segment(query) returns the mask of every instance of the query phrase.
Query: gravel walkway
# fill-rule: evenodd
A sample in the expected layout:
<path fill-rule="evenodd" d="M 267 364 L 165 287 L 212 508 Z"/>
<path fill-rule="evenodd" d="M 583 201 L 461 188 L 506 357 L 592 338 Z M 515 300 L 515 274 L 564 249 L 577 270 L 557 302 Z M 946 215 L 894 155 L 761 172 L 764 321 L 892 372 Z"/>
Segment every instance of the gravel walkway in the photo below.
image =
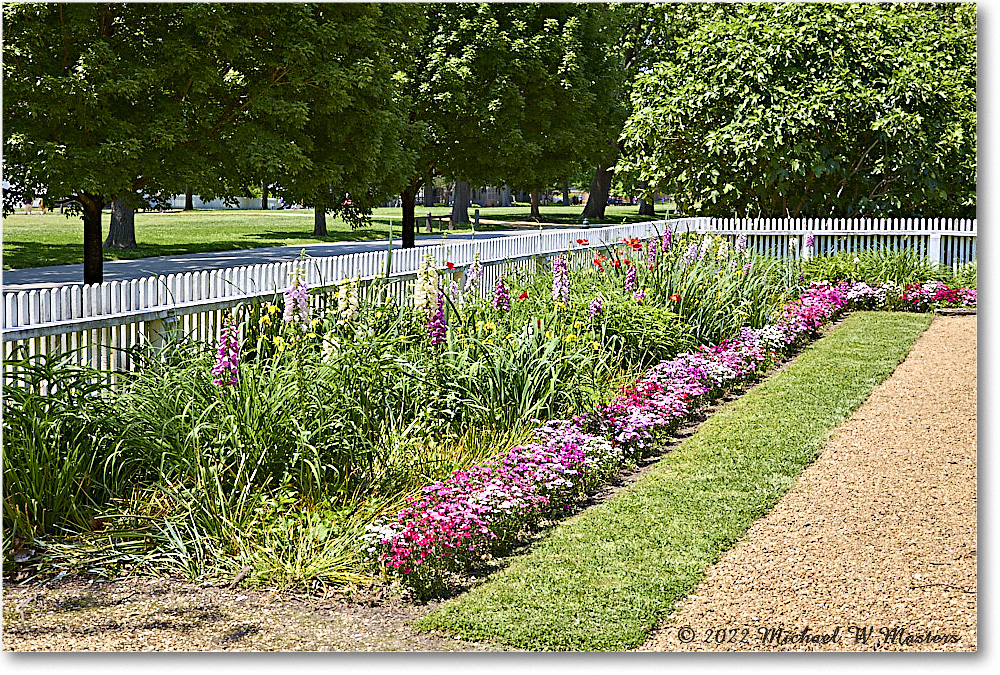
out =
<path fill-rule="evenodd" d="M 977 642 L 976 603 L 976 321 L 974 317 L 937 317 L 903 363 L 842 426 L 779 504 L 749 530 L 743 541 L 712 566 L 694 594 L 685 599 L 643 647 L 644 651 L 830 651 L 917 650 L 975 651 Z"/>

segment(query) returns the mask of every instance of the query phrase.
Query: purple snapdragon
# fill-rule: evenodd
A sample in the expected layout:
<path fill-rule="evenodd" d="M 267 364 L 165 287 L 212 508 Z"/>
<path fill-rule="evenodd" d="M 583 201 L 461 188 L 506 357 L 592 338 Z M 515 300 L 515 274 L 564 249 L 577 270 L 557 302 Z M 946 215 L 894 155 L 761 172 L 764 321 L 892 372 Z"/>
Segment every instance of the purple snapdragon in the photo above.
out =
<path fill-rule="evenodd" d="M 602 307 L 603 302 L 601 297 L 596 297 L 591 300 L 589 307 L 589 312 L 592 317 L 596 317 L 601 314 L 603 310 Z"/>
<path fill-rule="evenodd" d="M 234 386 L 238 384 L 239 342 L 238 334 L 232 314 L 228 312 L 224 317 L 220 332 L 216 363 L 212 370 L 213 384 L 217 386 L 228 385 Z"/>
<path fill-rule="evenodd" d="M 626 292 L 636 291 L 637 286 L 637 269 L 635 265 L 629 265 L 625 277 L 624 288 Z"/>
<path fill-rule="evenodd" d="M 293 281 L 293 285 L 284 291 L 284 312 L 283 316 L 286 323 L 298 323 L 308 327 L 309 321 L 308 286 L 297 273 Z"/>
<path fill-rule="evenodd" d="M 431 317 L 427 325 L 428 338 L 432 345 L 442 344 L 445 340 L 446 332 L 446 323 L 444 315 L 444 293 L 439 291 L 437 301 L 437 308 L 435 312 Z"/>
<path fill-rule="evenodd" d="M 570 293 L 570 283 L 568 271 L 568 259 L 564 256 L 558 256 L 553 259 L 553 284 L 552 289 L 554 301 L 568 304 Z"/>
<path fill-rule="evenodd" d="M 496 282 L 492 305 L 495 310 L 503 312 L 508 312 L 511 308 L 511 302 L 509 290 L 502 277 Z"/>

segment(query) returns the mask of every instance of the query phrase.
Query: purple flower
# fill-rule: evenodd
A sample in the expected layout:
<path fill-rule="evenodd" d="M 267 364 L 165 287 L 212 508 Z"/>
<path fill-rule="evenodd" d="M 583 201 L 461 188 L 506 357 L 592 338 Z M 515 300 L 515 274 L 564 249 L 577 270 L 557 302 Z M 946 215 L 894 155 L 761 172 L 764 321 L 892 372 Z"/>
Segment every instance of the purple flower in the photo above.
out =
<path fill-rule="evenodd" d="M 437 302 L 437 308 L 428 323 L 427 327 L 429 340 L 432 345 L 440 344 L 445 341 L 446 329 L 446 324 L 444 314 L 444 294 L 439 291 Z"/>
<path fill-rule="evenodd" d="M 589 306 L 589 311 L 591 316 L 595 317 L 602 313 L 602 299 L 599 297 L 595 297 L 597 298 L 592 299 Z"/>
<path fill-rule="evenodd" d="M 806 236 L 805 243 L 806 248 L 811 248 L 813 245 L 815 240 L 815 236 L 814 235 L 810 233 L 807 237 Z"/>
<path fill-rule="evenodd" d="M 498 311 L 505 312 L 510 311 L 511 307 L 511 303 L 509 291 L 502 277 L 496 281 L 494 296 L 492 302 L 493 308 Z"/>
<path fill-rule="evenodd" d="M 568 261 L 565 256 L 558 256 L 553 259 L 553 297 L 554 301 L 568 304 L 569 300 L 569 288 Z"/>
<path fill-rule="evenodd" d="M 231 313 L 226 313 L 220 331 L 219 345 L 217 351 L 217 361 L 212 370 L 213 384 L 220 386 L 226 384 L 234 386 L 238 384 L 238 372 L 239 350 L 238 333 L 235 326 L 233 317 Z"/>
<path fill-rule="evenodd" d="M 657 242 L 658 240 L 654 239 L 647 242 L 647 258 L 646 263 L 648 269 L 653 269 L 655 265 Z"/>
<path fill-rule="evenodd" d="M 690 265 L 698 257 L 699 249 L 697 243 L 692 243 L 682 257 L 682 263 L 686 266 Z"/>
<path fill-rule="evenodd" d="M 309 325 L 308 286 L 301 279 L 298 273 L 296 273 L 292 286 L 284 291 L 284 321 L 288 323 L 297 322 L 304 325 Z"/>
<path fill-rule="evenodd" d="M 662 250 L 665 254 L 670 249 L 672 242 L 672 233 L 670 230 L 666 230 L 662 236 Z"/>
<path fill-rule="evenodd" d="M 735 243 L 734 248 L 737 253 L 741 253 L 747 250 L 747 244 L 748 238 L 745 233 L 741 233 L 737 238 Z"/>
<path fill-rule="evenodd" d="M 634 291 L 637 287 L 637 270 L 635 265 L 629 265 L 626 273 L 625 282 L 625 292 Z"/>
<path fill-rule="evenodd" d="M 639 289 L 634 292 L 633 297 L 634 301 L 639 305 L 643 304 L 646 297 L 646 291 L 643 289 Z"/>

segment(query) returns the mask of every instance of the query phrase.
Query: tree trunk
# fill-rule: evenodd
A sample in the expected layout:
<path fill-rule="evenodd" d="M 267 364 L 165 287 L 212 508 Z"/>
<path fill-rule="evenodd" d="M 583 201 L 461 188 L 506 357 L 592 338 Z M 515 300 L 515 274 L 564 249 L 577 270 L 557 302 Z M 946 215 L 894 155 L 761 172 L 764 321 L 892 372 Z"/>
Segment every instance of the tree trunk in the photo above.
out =
<path fill-rule="evenodd" d="M 402 248 L 415 248 L 415 206 L 416 186 L 411 185 L 403 190 L 401 195 L 402 209 Z"/>
<path fill-rule="evenodd" d="M 433 172 L 429 170 L 424 180 L 424 200 L 423 205 L 426 207 L 433 207 L 435 203 L 434 197 L 433 176 Z"/>
<path fill-rule="evenodd" d="M 113 202 L 108 236 L 103 244 L 103 248 L 130 249 L 137 248 L 135 235 L 134 210 L 126 205 L 121 198 Z"/>
<path fill-rule="evenodd" d="M 614 172 L 614 168 L 608 168 L 598 165 L 592 183 L 588 199 L 581 217 L 593 220 L 597 220 L 604 219 L 607 201 Z"/>
<path fill-rule="evenodd" d="M 187 186 L 185 190 L 185 203 L 184 210 L 189 211 L 194 209 L 193 202 L 193 192 L 191 187 Z"/>
<path fill-rule="evenodd" d="M 83 207 L 84 235 L 84 284 L 103 283 L 102 221 L 103 197 L 82 193 L 79 198 Z"/>
<path fill-rule="evenodd" d="M 461 180 L 456 182 L 455 187 L 453 209 L 452 207 L 453 222 L 457 224 L 470 222 L 469 213 L 470 191 L 470 185 L 468 181 Z"/>
<path fill-rule="evenodd" d="M 320 237 L 324 237 L 328 235 L 325 210 L 325 207 L 318 205 L 315 208 L 313 236 Z"/>
<path fill-rule="evenodd" d="M 563 206 L 567 206 L 570 205 L 570 191 L 569 184 L 568 180 L 564 180 L 562 187 L 563 195 Z"/>
<path fill-rule="evenodd" d="M 531 210 L 530 215 L 530 219 L 536 222 L 541 220 L 539 204 L 540 198 L 539 192 L 536 190 L 530 193 Z"/>
<path fill-rule="evenodd" d="M 654 198 L 650 189 L 647 181 L 640 181 L 639 186 L 641 190 L 641 196 L 639 202 L 639 208 L 638 215 L 643 216 L 655 217 Z"/>
<path fill-rule="evenodd" d="M 261 210 L 268 210 L 268 197 L 269 193 L 267 184 L 265 183 L 262 187 L 262 191 Z"/>

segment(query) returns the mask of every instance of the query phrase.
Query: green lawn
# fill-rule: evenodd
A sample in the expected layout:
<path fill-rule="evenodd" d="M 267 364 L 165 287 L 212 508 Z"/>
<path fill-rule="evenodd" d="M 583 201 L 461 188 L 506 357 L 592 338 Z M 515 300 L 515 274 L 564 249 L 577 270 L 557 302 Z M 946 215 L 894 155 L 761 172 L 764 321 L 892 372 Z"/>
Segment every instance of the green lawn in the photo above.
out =
<path fill-rule="evenodd" d="M 523 556 L 473 590 L 448 602 L 419 621 L 418 628 L 443 630 L 470 640 L 494 640 L 525 649 L 588 650 L 620 650 L 638 647 L 678 601 L 693 590 L 711 564 L 735 544 L 752 523 L 766 513 L 794 483 L 802 469 L 814 460 L 829 434 L 890 375 L 931 320 L 928 315 L 860 311 L 806 350 L 787 368 L 711 416 L 696 433 L 663 458 L 637 482 L 605 503 L 587 510 L 559 526 Z"/>
<path fill-rule="evenodd" d="M 397 208 L 376 209 L 371 227 L 354 230 L 341 221 L 328 218 L 328 237 L 312 237 L 313 215 L 312 210 L 208 210 L 136 213 L 136 234 L 139 246 L 136 250 L 105 249 L 105 259 L 115 260 L 211 251 L 329 242 L 383 239 L 388 237 L 388 223 L 394 224 L 394 236 L 398 238 L 401 222 L 401 210 Z M 37 210 L 33 215 L 16 214 L 3 219 L 3 267 L 9 269 L 82 263 L 82 223 L 79 217 L 68 218 L 58 212 L 41 215 Z M 543 224 L 580 224 L 581 206 L 548 206 L 541 208 Z M 530 211 L 528 206 L 509 208 L 495 207 L 480 209 L 481 219 L 514 222 L 527 221 Z M 608 206 L 606 223 L 642 222 L 635 206 L 622 207 Z M 435 215 L 448 215 L 450 207 L 421 207 L 417 209 L 418 218 L 430 211 Z M 509 225 L 482 225 L 481 230 L 509 229 Z M 111 214 L 104 212 L 104 231 L 106 236 Z M 469 231 L 469 224 L 456 229 Z M 657 217 L 664 217 L 662 205 Z"/>

